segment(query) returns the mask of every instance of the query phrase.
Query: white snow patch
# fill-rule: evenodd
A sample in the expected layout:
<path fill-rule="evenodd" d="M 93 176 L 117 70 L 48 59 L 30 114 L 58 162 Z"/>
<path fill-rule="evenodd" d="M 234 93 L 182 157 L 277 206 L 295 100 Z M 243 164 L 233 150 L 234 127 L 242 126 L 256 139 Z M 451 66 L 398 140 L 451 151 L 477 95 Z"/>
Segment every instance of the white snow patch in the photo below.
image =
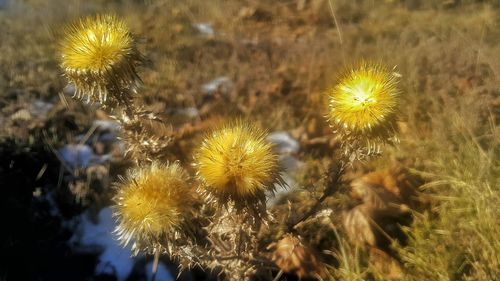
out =
<path fill-rule="evenodd" d="M 213 36 L 215 33 L 212 24 L 208 23 L 195 23 L 197 24 L 193 24 L 193 27 L 197 29 L 200 33 L 206 36 Z"/>
<path fill-rule="evenodd" d="M 42 100 L 35 100 L 30 106 L 30 113 L 37 117 L 44 116 L 54 107 L 54 104 L 46 102 Z"/>
<path fill-rule="evenodd" d="M 274 149 L 279 155 L 279 162 L 283 169 L 281 176 L 285 183 L 285 187 L 275 183 L 275 187 L 274 198 L 269 193 L 267 197 L 268 198 L 267 205 L 269 207 L 274 205 L 284 196 L 285 196 L 299 187 L 293 176 L 304 164 L 304 163 L 295 156 L 300 150 L 300 143 L 292 137 L 287 131 L 277 131 L 268 135 L 267 140 L 274 145 Z"/>
<path fill-rule="evenodd" d="M 97 127 L 100 131 L 108 130 L 112 132 L 116 132 L 119 131 L 120 127 L 120 124 L 117 122 L 113 120 L 94 120 L 93 122 L 93 126 Z"/>
<path fill-rule="evenodd" d="M 63 89 L 63 93 L 70 96 L 74 96 L 76 92 L 76 88 L 74 84 L 70 84 L 66 85 Z"/>
<path fill-rule="evenodd" d="M 96 155 L 93 150 L 89 145 L 83 144 L 68 144 L 58 150 L 60 156 L 62 161 L 67 165 L 72 168 L 86 168 L 94 164 L 100 164 L 106 162 L 110 160 L 111 156 L 107 154 L 101 155 Z"/>
<path fill-rule="evenodd" d="M 291 137 L 289 133 L 284 131 L 277 131 L 268 135 L 267 140 L 273 144 L 276 152 L 279 153 L 279 160 L 281 165 L 287 173 L 292 173 L 302 166 L 304 164 L 299 160 L 293 155 L 298 153 L 300 149 L 300 145 L 298 141 Z"/>
<path fill-rule="evenodd" d="M 189 108 L 182 108 L 175 110 L 175 113 L 185 117 L 193 119 L 194 118 L 198 118 L 199 116 L 199 112 L 196 108 L 192 107 L 187 107 Z"/>
<path fill-rule="evenodd" d="M 209 95 L 219 91 L 226 93 L 229 92 L 230 88 L 234 85 L 233 84 L 229 77 L 223 76 L 216 78 L 202 85 L 201 89 L 203 93 Z"/>
<path fill-rule="evenodd" d="M 282 173 L 281 175 L 283 180 L 284 180 L 285 184 L 284 186 L 278 185 L 280 184 L 275 184 L 275 186 L 274 197 L 270 192 L 266 194 L 267 200 L 266 205 L 268 208 L 274 206 L 280 199 L 288 194 L 293 190 L 297 188 L 298 188 L 297 182 L 290 175 L 286 173 Z"/>
<path fill-rule="evenodd" d="M 80 221 L 76 228 L 74 233 L 69 242 L 71 247 L 77 251 L 87 252 L 92 251 L 100 252 L 99 262 L 96 266 L 95 271 L 96 274 L 110 274 L 115 275 L 118 281 L 125 281 L 131 272 L 135 261 L 132 257 L 132 252 L 130 247 L 122 247 L 115 238 L 112 233 L 116 223 L 112 216 L 112 211 L 110 207 L 101 209 L 98 216 L 98 222 L 94 223 L 90 218 L 88 211 L 84 212 L 80 217 Z"/>
<path fill-rule="evenodd" d="M 291 137 L 289 133 L 284 131 L 278 131 L 272 133 L 268 135 L 267 140 L 275 145 L 275 148 L 278 153 L 283 154 L 293 154 L 298 152 L 300 148 L 299 142 L 292 137 Z"/>
<path fill-rule="evenodd" d="M 0 9 L 3 9 L 7 7 L 8 5 L 8 1 L 6 0 L 0 0 Z"/>
<path fill-rule="evenodd" d="M 89 165 L 91 160 L 94 156 L 94 154 L 91 147 L 87 145 L 78 144 L 74 145 L 72 144 L 68 144 L 58 150 L 61 157 L 64 162 L 71 167 L 78 168 L 76 167 L 84 168 Z"/>
<path fill-rule="evenodd" d="M 280 164 L 286 173 L 293 173 L 302 167 L 304 164 L 303 162 L 299 160 L 294 156 L 284 154 L 286 155 L 279 155 L 279 160 Z"/>

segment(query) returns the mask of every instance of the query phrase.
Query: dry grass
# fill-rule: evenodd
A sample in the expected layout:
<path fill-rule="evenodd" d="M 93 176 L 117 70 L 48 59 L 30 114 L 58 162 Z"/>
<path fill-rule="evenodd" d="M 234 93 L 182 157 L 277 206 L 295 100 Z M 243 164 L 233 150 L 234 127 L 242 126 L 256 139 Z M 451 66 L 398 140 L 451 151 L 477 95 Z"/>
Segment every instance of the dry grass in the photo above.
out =
<path fill-rule="evenodd" d="M 379 168 L 391 157 L 400 158 L 429 182 L 420 188 L 431 197 L 431 210 L 415 212 L 415 223 L 407 229 L 411 239 L 406 247 L 396 246 L 405 269 L 405 280 L 500 280 L 500 217 L 497 207 L 500 203 L 499 177 L 500 65 L 500 8 L 496 1 L 462 1 L 455 5 L 445 5 L 445 1 L 404 1 L 332 0 L 331 4 L 339 25 L 334 24 L 328 0 L 292 1 L 125 1 L 120 6 L 117 2 L 41 1 L 16 1 L 10 12 L 0 11 L 1 37 L 0 54 L 0 121 L 6 125 L 0 131 L 10 133 L 33 128 L 11 117 L 32 100 L 38 98 L 53 101 L 63 110 L 95 114 L 70 104 L 67 109 L 57 95 L 62 89 L 55 42 L 64 24 L 80 16 L 100 11 L 112 11 L 123 17 L 140 40 L 140 46 L 152 63 L 143 72 L 144 87 L 137 101 L 148 109 L 163 114 L 177 129 L 186 126 L 205 128 L 215 120 L 237 116 L 256 121 L 269 130 L 284 129 L 291 132 L 302 144 L 301 158 L 306 159 L 309 173 L 297 177 L 301 184 L 314 191 L 320 184 L 322 168 L 329 163 L 335 143 L 329 142 L 332 136 L 324 117 L 327 107 L 324 90 L 330 87 L 346 66 L 363 58 L 382 61 L 400 73 L 404 103 L 401 109 L 401 144 L 397 149 L 388 148 L 384 158 L 369 164 Z M 336 243 L 337 249 L 319 249 L 334 252 L 338 264 L 331 268 L 332 277 L 344 280 L 378 279 L 369 264 L 365 254 L 350 246 L 340 232 Z M 196 132 L 172 145 L 173 154 L 189 168 L 193 148 L 202 138 Z M 221 90 L 211 95 L 202 94 L 201 85 L 222 75 L 233 81 L 227 91 Z M 180 118 L 169 113 L 169 109 L 195 107 L 200 114 L 195 118 Z M 212 23 L 215 34 L 207 36 L 200 34 L 192 24 Z M 88 117 L 76 117 L 79 129 L 84 131 Z M 17 136 L 30 135 L 31 130 Z"/>

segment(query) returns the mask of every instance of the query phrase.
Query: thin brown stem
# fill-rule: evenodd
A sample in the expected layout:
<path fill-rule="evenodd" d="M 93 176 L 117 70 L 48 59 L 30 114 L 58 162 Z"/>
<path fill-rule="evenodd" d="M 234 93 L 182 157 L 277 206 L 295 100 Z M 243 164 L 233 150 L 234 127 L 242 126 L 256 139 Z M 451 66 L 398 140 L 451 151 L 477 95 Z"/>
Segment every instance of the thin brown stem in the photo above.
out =
<path fill-rule="evenodd" d="M 321 196 L 313 205 L 310 209 L 306 212 L 297 220 L 289 222 L 287 228 L 288 232 L 293 232 L 296 226 L 303 222 L 309 218 L 314 215 L 319 211 L 322 204 L 328 197 L 334 194 L 338 190 L 340 185 L 342 181 L 342 176 L 345 170 L 347 163 L 342 159 L 337 162 L 333 162 L 330 166 L 327 173 L 326 177 L 326 181 L 325 188 Z"/>
<path fill-rule="evenodd" d="M 158 247 L 156 250 L 155 248 L 154 259 L 152 269 L 152 276 L 151 281 L 155 281 L 158 269 L 160 253 L 160 251 Z"/>
<path fill-rule="evenodd" d="M 273 280 L 274 281 L 278 281 L 282 275 L 283 274 L 283 270 L 280 270 L 276 276 Z"/>

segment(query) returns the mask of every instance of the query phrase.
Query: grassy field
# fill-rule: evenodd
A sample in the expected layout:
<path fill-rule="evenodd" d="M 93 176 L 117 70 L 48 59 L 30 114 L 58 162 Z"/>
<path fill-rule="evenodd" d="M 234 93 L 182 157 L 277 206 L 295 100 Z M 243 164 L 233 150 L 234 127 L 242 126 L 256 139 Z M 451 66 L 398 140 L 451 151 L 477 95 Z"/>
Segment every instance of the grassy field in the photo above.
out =
<path fill-rule="evenodd" d="M 325 174 L 339 145 L 324 118 L 328 110 L 326 91 L 332 87 L 345 69 L 362 59 L 384 63 L 399 74 L 402 97 L 398 122 L 400 144 L 385 147 L 382 156 L 355 165 L 347 175 L 342 190 L 324 202 L 324 208 L 331 211 L 327 223 L 320 220 L 301 227 L 299 232 L 326 265 L 325 280 L 500 280 L 500 130 L 500 3 L 496 1 L 450 0 L 318 0 L 172 1 L 168 0 L 60 1 L 8 1 L 0 10 L 0 159 L 0 176 L 2 217 L 8 222 L 2 243 L 3 255 L 10 261 L 0 266 L 0 280 L 19 280 L 20 271 L 29 275 L 24 280 L 98 280 L 92 276 L 96 257 L 75 255 L 63 245 L 71 234 L 59 229 L 59 223 L 88 210 L 94 214 L 109 204 L 114 192 L 109 185 L 132 163 L 115 144 L 97 140 L 90 145 L 96 155 L 111 154 L 113 160 L 97 167 L 74 170 L 60 164 L 60 148 L 103 133 L 95 125 L 95 120 L 109 120 L 107 114 L 96 106 L 86 105 L 72 99 L 61 70 L 59 48 L 64 26 L 82 16 L 98 13 L 114 13 L 124 20 L 138 39 L 140 49 L 150 61 L 140 72 L 144 84 L 135 102 L 164 118 L 178 135 L 170 145 L 162 160 L 178 160 L 193 175 L 192 155 L 207 128 L 238 117 L 253 121 L 270 132 L 286 131 L 301 144 L 295 157 L 304 163 L 292 176 L 298 187 L 272 207 L 278 220 L 287 217 L 288 206 L 300 213 L 307 209 L 321 193 Z M 411 211 L 413 221 L 403 229 L 408 239 L 400 243 L 391 240 L 391 258 L 378 258 L 370 249 L 350 243 L 349 233 L 342 228 L 341 214 L 357 204 L 349 193 L 349 182 L 365 173 L 396 168 L 420 180 L 413 186 L 418 198 Z M 46 202 L 33 199 L 53 192 L 62 214 L 57 218 L 51 215 Z M 184 280 L 210 280 L 214 278 L 198 269 Z M 86 269 L 76 270 L 78 263 L 88 265 Z M 269 279 L 271 275 L 262 274 L 262 279 Z M 49 255 L 53 261 L 42 260 Z"/>

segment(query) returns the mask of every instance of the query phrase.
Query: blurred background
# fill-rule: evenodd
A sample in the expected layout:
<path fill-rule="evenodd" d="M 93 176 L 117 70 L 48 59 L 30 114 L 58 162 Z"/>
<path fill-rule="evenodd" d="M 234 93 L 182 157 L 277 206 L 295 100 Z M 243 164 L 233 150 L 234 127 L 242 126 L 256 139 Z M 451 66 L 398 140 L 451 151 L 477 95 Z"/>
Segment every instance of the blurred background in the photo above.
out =
<path fill-rule="evenodd" d="M 400 146 L 385 148 L 383 156 L 353 168 L 350 180 L 370 171 L 398 166 L 413 170 L 426 184 L 418 190 L 426 196 L 431 207 L 418 213 L 408 231 L 412 233 L 408 248 L 400 247 L 401 264 L 409 276 L 404 280 L 500 280 L 499 206 L 498 123 L 500 116 L 500 1 L 460 0 L 250 0 L 233 1 L 213 0 L 114 0 L 110 1 L 0 0 L 0 187 L 1 245 L 0 280 L 150 280 L 152 257 L 141 255 L 131 258 L 131 250 L 118 245 L 111 232 L 114 227 L 110 200 L 114 194 L 112 184 L 132 163 L 125 155 L 117 124 L 96 105 L 88 105 L 71 99 L 74 90 L 62 76 L 58 43 L 66 25 L 83 16 L 104 13 L 116 14 L 128 24 L 149 62 L 139 73 L 144 82 L 137 98 L 144 108 L 162 116 L 183 135 L 170 144 L 168 160 L 178 159 L 193 175 L 192 153 L 208 128 L 239 116 L 257 123 L 271 134 L 270 140 L 278 145 L 290 188 L 269 204 L 277 212 L 286 212 L 286 199 L 299 206 L 308 206 L 311 194 L 315 195 L 338 144 L 324 117 L 327 112 L 326 91 L 335 84 L 340 74 L 350 65 L 364 59 L 382 62 L 399 75 L 403 101 L 400 110 Z M 390 279 L 389 275 L 376 275 L 371 269 L 373 262 L 354 250 L 329 261 L 332 280 L 361 280 Z M 156 281 L 174 280 L 178 273 L 175 262 L 163 256 Z M 197 268 L 179 275 L 180 280 L 216 280 L 216 274 Z M 331 237 L 308 235 L 304 234 L 319 251 L 336 251 L 327 242 Z M 326 204 L 348 208 L 350 200 L 345 192 Z"/>

